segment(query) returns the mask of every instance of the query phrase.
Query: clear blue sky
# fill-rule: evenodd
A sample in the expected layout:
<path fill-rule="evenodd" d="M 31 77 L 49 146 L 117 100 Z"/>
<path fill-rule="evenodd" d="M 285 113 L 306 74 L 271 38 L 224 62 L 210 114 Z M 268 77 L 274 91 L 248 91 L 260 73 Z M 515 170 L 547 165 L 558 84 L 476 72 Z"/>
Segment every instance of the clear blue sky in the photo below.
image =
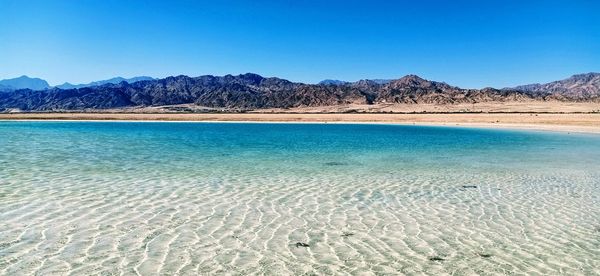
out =
<path fill-rule="evenodd" d="M 162 77 L 171 75 L 234 74 L 250 72 L 305 82 L 316 82 L 328 78 L 353 81 L 364 78 L 395 78 L 408 74 L 417 74 L 423 77 L 469 88 L 488 86 L 500 87 L 562 79 L 573 74 L 600 70 L 600 1 L 589 0 L 551 1 L 449 1 L 416 0 L 410 1 L 259 1 L 176 1 L 54 0 L 40 1 L 18 0 L 0 0 L 0 79 L 26 75 L 44 78 L 54 85 L 66 82 L 79 83 L 119 76 L 129 77 L 139 75 Z"/>

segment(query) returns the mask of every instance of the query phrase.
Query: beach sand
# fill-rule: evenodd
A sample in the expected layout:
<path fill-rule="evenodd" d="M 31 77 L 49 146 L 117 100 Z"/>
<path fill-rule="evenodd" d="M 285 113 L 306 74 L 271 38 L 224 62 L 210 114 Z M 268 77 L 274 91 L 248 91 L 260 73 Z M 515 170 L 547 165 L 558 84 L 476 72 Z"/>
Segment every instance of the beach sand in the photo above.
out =
<path fill-rule="evenodd" d="M 401 114 L 379 113 L 6 113 L 0 115 L 0 120 L 113 120 L 136 121 L 201 121 L 244 122 L 308 122 L 331 123 L 385 123 L 431 125 L 507 128 L 574 132 L 600 133 L 600 113 L 439 113 Z"/>

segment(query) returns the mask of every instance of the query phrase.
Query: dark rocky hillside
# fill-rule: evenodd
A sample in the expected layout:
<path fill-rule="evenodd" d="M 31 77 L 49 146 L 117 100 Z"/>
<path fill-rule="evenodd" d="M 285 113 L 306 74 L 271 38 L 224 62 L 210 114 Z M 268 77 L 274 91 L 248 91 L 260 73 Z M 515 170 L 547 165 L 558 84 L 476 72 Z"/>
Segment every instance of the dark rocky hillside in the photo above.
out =
<path fill-rule="evenodd" d="M 197 77 L 179 76 L 153 80 L 145 80 L 132 83 L 126 82 L 74 89 L 62 89 L 54 88 L 38 91 L 25 89 L 0 93 L 0 110 L 18 109 L 25 111 L 78 110 L 87 109 L 103 109 L 142 106 L 155 106 L 185 104 L 194 104 L 202 106 L 236 109 L 285 108 L 350 104 L 402 103 L 415 104 L 425 103 L 434 104 L 471 103 L 494 101 L 547 100 L 580 101 L 600 101 L 597 75 L 579 78 L 563 85 L 554 84 L 527 86 L 500 90 L 491 88 L 479 89 L 463 89 L 440 82 L 426 80 L 414 75 L 409 75 L 399 79 L 386 82 L 366 80 L 351 83 L 347 82 L 316 84 L 295 83 L 279 78 L 266 78 L 256 74 L 250 73 L 236 76 L 203 76 Z"/>
<path fill-rule="evenodd" d="M 588 73 L 586 74 L 582 74 L 574 75 L 569 78 L 544 84 L 534 84 L 518 86 L 512 89 L 521 91 L 540 96 L 550 96 L 554 98 L 563 99 L 561 98 L 570 99 L 587 100 L 587 99 L 600 97 L 600 73 Z"/>

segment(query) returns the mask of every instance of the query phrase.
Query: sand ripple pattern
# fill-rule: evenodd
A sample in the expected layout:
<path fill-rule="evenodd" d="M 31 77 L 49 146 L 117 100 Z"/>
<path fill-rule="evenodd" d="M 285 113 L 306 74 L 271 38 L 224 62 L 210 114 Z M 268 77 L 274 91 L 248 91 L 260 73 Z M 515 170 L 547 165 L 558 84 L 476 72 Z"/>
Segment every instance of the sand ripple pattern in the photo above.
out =
<path fill-rule="evenodd" d="M 443 274 L 528 275 L 600 275 L 600 172 L 595 164 L 576 170 L 507 169 L 468 171 L 453 167 L 432 169 L 396 166 L 373 161 L 378 154 L 361 158 L 350 156 L 344 160 L 327 160 L 317 163 L 291 158 L 297 164 L 290 170 L 290 164 L 275 165 L 266 160 L 234 165 L 208 164 L 203 167 L 185 160 L 172 160 L 170 167 L 152 162 L 156 166 L 103 170 L 95 166 L 100 162 L 90 157 L 60 160 L 36 166 L 34 161 L 47 162 L 40 156 L 28 157 L 29 170 L 8 161 L 20 157 L 3 154 L 0 175 L 0 275 L 167 275 L 254 274 L 280 275 L 295 274 L 350 275 Z"/>

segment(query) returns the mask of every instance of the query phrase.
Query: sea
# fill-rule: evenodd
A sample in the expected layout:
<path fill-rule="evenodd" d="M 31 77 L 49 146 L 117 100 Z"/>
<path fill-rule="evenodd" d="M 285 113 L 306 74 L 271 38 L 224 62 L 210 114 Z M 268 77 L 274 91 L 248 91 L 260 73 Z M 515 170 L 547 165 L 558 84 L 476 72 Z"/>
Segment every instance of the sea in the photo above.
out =
<path fill-rule="evenodd" d="M 0 275 L 450 275 L 600 275 L 600 135 L 544 131 L 384 124 L 131 122 L 0 121 Z"/>

